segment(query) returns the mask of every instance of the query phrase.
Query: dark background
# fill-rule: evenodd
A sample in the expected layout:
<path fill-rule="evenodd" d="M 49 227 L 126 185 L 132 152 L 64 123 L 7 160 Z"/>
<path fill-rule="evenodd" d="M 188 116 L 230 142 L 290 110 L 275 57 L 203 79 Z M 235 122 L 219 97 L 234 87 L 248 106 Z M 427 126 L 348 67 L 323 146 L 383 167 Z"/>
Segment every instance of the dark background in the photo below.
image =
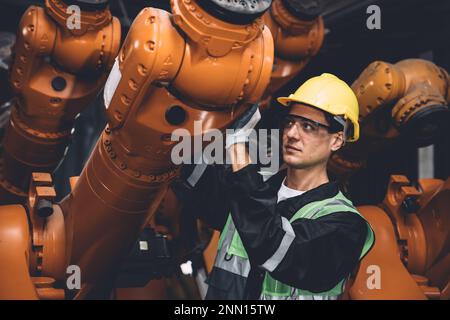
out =
<path fill-rule="evenodd" d="M 279 92 L 279 94 L 288 93 L 295 89 L 308 78 L 326 72 L 334 73 L 347 82 L 352 83 L 369 63 L 375 60 L 380 60 L 392 63 L 408 58 L 421 58 L 428 59 L 450 72 L 450 0 L 393 0 L 375 1 L 353 0 L 328 0 L 323 15 L 327 32 L 323 46 L 320 52 L 301 73 L 297 78 Z M 381 153 L 372 153 L 367 167 L 359 172 L 351 179 L 350 190 L 351 196 L 355 204 L 372 204 L 380 202 L 384 197 L 390 174 L 404 174 L 413 180 L 417 179 L 417 149 L 406 141 L 400 139 L 394 145 Z M 102 106 L 96 102 L 79 117 L 73 142 L 66 158 L 55 174 L 55 180 L 60 198 L 68 192 L 68 176 L 79 175 L 90 151 L 105 123 L 102 112 Z M 129 23 L 144 6 L 160 7 L 169 10 L 169 1 L 153 0 L 154 1 L 132 0 L 115 1 L 111 0 L 111 9 L 114 15 L 120 18 L 123 28 L 123 40 L 129 27 Z M 0 0 L 0 31 L 15 32 L 21 16 L 28 5 L 41 3 L 44 1 L 18 0 Z M 446 179 L 450 174 L 450 125 L 446 130 L 435 142 L 435 177 Z M 366 8 L 371 4 L 378 4 L 381 9 L 381 30 L 369 30 L 366 26 L 367 13 Z M 2 83 L 0 91 L 4 92 L 8 89 Z"/>

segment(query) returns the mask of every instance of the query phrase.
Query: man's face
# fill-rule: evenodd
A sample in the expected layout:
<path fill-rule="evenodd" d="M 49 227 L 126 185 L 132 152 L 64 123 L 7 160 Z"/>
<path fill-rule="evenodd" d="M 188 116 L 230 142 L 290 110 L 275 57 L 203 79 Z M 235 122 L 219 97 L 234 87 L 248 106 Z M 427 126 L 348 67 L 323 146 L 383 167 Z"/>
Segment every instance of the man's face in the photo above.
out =
<path fill-rule="evenodd" d="M 317 109 L 301 104 L 295 103 L 290 107 L 290 111 L 285 121 L 283 127 L 283 140 L 282 145 L 283 159 L 288 166 L 299 169 L 302 169 L 315 166 L 319 164 L 326 164 L 332 152 L 338 150 L 343 144 L 343 132 L 333 133 L 329 133 L 327 129 L 329 125 L 323 112 Z"/>

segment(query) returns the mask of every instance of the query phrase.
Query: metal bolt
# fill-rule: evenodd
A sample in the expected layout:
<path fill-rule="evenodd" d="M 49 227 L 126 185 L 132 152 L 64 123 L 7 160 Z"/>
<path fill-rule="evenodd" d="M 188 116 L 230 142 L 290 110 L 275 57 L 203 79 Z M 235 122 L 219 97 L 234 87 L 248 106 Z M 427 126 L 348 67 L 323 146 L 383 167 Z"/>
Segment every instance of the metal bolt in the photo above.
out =
<path fill-rule="evenodd" d="M 44 199 L 40 199 L 36 207 L 36 211 L 39 217 L 44 218 L 46 218 L 53 214 L 53 205 L 51 201 Z"/>
<path fill-rule="evenodd" d="M 413 213 L 417 212 L 420 208 L 420 205 L 418 204 L 417 197 L 415 196 L 408 196 L 403 200 L 402 204 L 402 208 L 408 213 Z"/>
<path fill-rule="evenodd" d="M 67 84 L 66 80 L 62 77 L 58 76 L 54 78 L 53 78 L 51 83 L 52 87 L 55 91 L 62 91 L 66 88 Z"/>

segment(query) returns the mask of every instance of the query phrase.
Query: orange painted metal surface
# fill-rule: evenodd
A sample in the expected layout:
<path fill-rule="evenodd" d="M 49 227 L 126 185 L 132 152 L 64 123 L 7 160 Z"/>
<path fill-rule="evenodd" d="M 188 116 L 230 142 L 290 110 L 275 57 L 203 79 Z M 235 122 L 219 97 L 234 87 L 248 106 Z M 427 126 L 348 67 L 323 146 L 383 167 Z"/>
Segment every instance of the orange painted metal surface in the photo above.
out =
<path fill-rule="evenodd" d="M 171 162 L 170 153 L 176 141 L 170 141 L 171 132 L 179 128 L 194 134 L 194 121 L 203 121 L 200 134 L 214 128 L 224 129 L 247 107 L 290 79 L 320 47 L 323 39 L 323 21 L 319 18 L 309 24 L 296 20 L 283 8 L 281 1 L 275 1 L 270 12 L 247 25 L 233 25 L 211 16 L 193 1 L 171 0 L 172 13 L 152 8 L 143 9 L 131 27 L 106 86 L 109 96 L 105 100 L 108 123 L 80 176 L 71 180 L 71 192 L 60 204 L 54 204 L 55 193 L 49 172 L 61 158 L 75 117 L 94 95 L 105 80 L 103 70 L 93 82 L 84 82 L 67 74 L 112 67 L 117 43 L 118 25 L 108 11 L 84 17 L 81 29 L 73 32 L 60 30 L 65 17 L 63 7 L 55 0 L 47 0 L 45 9 L 31 7 L 24 16 L 19 29 L 22 33 L 11 78 L 18 96 L 6 137 L 2 168 L 16 168 L 2 173 L 0 196 L 2 203 L 19 199 L 27 208 L 17 205 L 0 206 L 0 299 L 37 299 L 90 298 L 103 295 L 121 259 L 146 225 L 155 226 L 155 215 L 163 199 L 175 199 L 168 186 L 179 175 L 179 168 Z M 419 189 L 402 176 L 392 176 L 385 199 L 379 206 L 363 206 L 358 208 L 375 230 L 375 246 L 362 261 L 346 295 L 351 299 L 450 299 L 450 182 L 431 179 L 419 180 Z M 379 62 L 372 63 L 352 86 L 360 99 L 363 127 L 367 139 L 346 153 L 337 170 L 341 173 L 357 170 L 363 161 L 367 142 L 395 138 L 400 128 L 422 111 L 447 102 L 448 73 L 429 62 L 418 60 L 406 60 L 395 65 Z M 163 298 L 167 288 L 161 280 L 139 289 L 117 289 L 115 298 Z M 70 293 L 55 287 L 55 282 L 65 280 L 65 267 L 73 264 L 81 267 L 81 290 Z M 373 124 L 382 110 L 387 111 L 397 124 L 381 134 Z M 64 76 L 71 91 L 49 92 L 42 83 L 52 80 L 56 75 Z M 207 271 L 212 268 L 219 235 L 216 231 L 204 255 Z M 55 70 L 40 57 L 51 54 L 66 70 Z M 375 265 L 380 271 L 380 288 L 375 288 L 369 283 Z M 286 71 L 272 72 L 274 45 L 278 55 L 275 59 Z M 99 53 L 100 42 L 110 49 L 99 58 L 92 58 L 92 52 Z M 286 62 L 302 56 L 295 68 Z M 165 208 L 171 213 L 179 211 L 179 206 Z M 394 107 L 389 104 L 398 99 Z"/>
<path fill-rule="evenodd" d="M 324 37 L 324 27 L 323 18 L 319 16 L 315 19 L 310 21 L 303 21 L 291 14 L 286 8 L 281 0 L 274 0 L 270 9 L 263 17 L 263 21 L 270 30 L 274 39 L 275 54 L 274 65 L 271 75 L 270 83 L 265 92 L 262 99 L 261 106 L 263 109 L 269 106 L 273 94 L 295 77 L 318 52 L 322 46 Z"/>
<path fill-rule="evenodd" d="M 24 207 L 17 205 L 8 205 L 6 206 L 0 206 L 0 254 L 2 258 L 0 260 L 0 299 L 22 299 L 30 300 L 38 299 L 38 294 L 29 273 L 29 257 L 31 249 L 31 237 L 29 231 L 29 226 L 25 209 Z"/>
<path fill-rule="evenodd" d="M 65 216 L 67 264 L 79 265 L 83 273 L 81 290 L 77 294 L 77 298 L 92 296 L 107 281 L 119 258 L 126 252 L 156 211 L 170 182 L 178 175 L 178 168 L 171 163 L 170 152 L 176 141 L 170 141 L 170 135 L 176 128 L 183 128 L 194 134 L 194 120 L 203 120 L 202 133 L 213 128 L 225 129 L 248 105 L 256 102 L 268 84 L 273 60 L 273 44 L 271 35 L 259 18 L 249 25 L 234 25 L 223 22 L 209 15 L 194 3 L 187 8 L 185 1 L 171 1 L 173 17 L 167 11 L 151 8 L 143 9 L 135 20 L 119 54 L 115 73 L 116 81 L 114 93 L 106 109 L 108 124 L 70 195 L 60 203 Z M 181 122 L 173 122 L 170 113 L 175 106 L 184 116 Z M 186 32 L 186 39 L 178 32 L 177 27 Z M 219 28 L 222 35 L 220 39 L 215 39 Z M 206 44 L 203 40 L 206 35 L 211 38 Z M 202 13 L 202 19 L 191 9 Z"/>
<path fill-rule="evenodd" d="M 394 64 L 378 61 L 371 63 L 360 75 L 352 85 L 359 102 L 360 110 L 360 125 L 362 129 L 360 139 L 356 142 L 348 145 L 333 155 L 329 163 L 329 169 L 337 175 L 345 178 L 361 168 L 367 160 L 369 152 L 379 151 L 391 141 L 403 133 L 420 146 L 432 144 L 432 135 L 437 133 L 433 128 L 445 125 L 445 117 L 448 112 L 447 104 L 449 100 L 447 92 L 450 81 L 450 77 L 444 69 L 428 61 L 419 59 L 407 59 Z"/>
<path fill-rule="evenodd" d="M 450 199 L 449 195 L 450 179 L 443 181 L 435 179 L 419 180 L 420 190 L 413 186 L 405 176 L 392 175 L 385 199 L 379 207 L 369 206 L 363 206 L 358 208 L 369 221 L 374 229 L 376 237 L 375 246 L 361 263 L 358 275 L 350 293 L 350 298 L 413 299 L 417 299 L 417 288 L 428 298 L 433 299 L 448 299 L 449 295 L 450 273 Z M 369 266 L 379 266 L 381 273 L 381 289 L 370 290 L 365 282 L 369 276 L 366 271 Z M 413 208 L 406 206 L 407 203 L 411 204 L 414 200 L 421 206 Z M 411 285 L 414 281 L 417 287 Z"/>
<path fill-rule="evenodd" d="M 15 93 L 15 98 L 10 121 L 6 129 L 0 161 L 0 203 L 23 203 L 26 198 L 31 172 L 36 171 L 52 172 L 63 158 L 70 139 L 75 119 L 79 113 L 89 106 L 105 82 L 108 71 L 111 67 L 119 48 L 121 35 L 120 24 L 117 18 L 112 17 L 109 9 L 92 12 L 81 12 L 80 28 L 71 30 L 66 24 L 69 16 L 66 12 L 67 5 L 58 0 L 46 0 L 44 8 L 32 6 L 24 13 L 18 28 L 15 59 L 11 69 L 11 85 Z"/>
<path fill-rule="evenodd" d="M 362 206 L 357 208 L 361 213 L 370 223 L 375 233 L 375 243 L 372 249 L 361 262 L 359 268 L 356 278 L 349 291 L 349 295 L 350 299 L 358 300 L 365 299 L 371 300 L 372 299 L 426 299 L 426 297 L 404 265 L 401 263 L 399 249 L 397 245 L 397 240 L 392 222 L 381 208 L 373 206 Z M 372 270 L 379 270 L 380 282 L 380 287 L 372 287 L 369 277 L 373 274 L 377 276 Z"/>

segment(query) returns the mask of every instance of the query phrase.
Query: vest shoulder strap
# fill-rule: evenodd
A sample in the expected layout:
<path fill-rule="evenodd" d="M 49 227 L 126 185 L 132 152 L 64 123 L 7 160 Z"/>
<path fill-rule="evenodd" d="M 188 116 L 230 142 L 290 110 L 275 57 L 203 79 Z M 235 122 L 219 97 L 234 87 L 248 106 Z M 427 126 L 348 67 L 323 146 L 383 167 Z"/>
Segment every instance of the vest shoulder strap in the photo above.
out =
<path fill-rule="evenodd" d="M 327 215 L 331 213 L 342 211 L 350 211 L 359 214 L 359 213 L 353 205 L 351 201 L 349 200 L 339 191 L 337 195 L 331 198 L 311 202 L 299 209 L 290 220 L 290 223 L 298 219 L 302 218 L 311 219 L 315 219 Z"/>

